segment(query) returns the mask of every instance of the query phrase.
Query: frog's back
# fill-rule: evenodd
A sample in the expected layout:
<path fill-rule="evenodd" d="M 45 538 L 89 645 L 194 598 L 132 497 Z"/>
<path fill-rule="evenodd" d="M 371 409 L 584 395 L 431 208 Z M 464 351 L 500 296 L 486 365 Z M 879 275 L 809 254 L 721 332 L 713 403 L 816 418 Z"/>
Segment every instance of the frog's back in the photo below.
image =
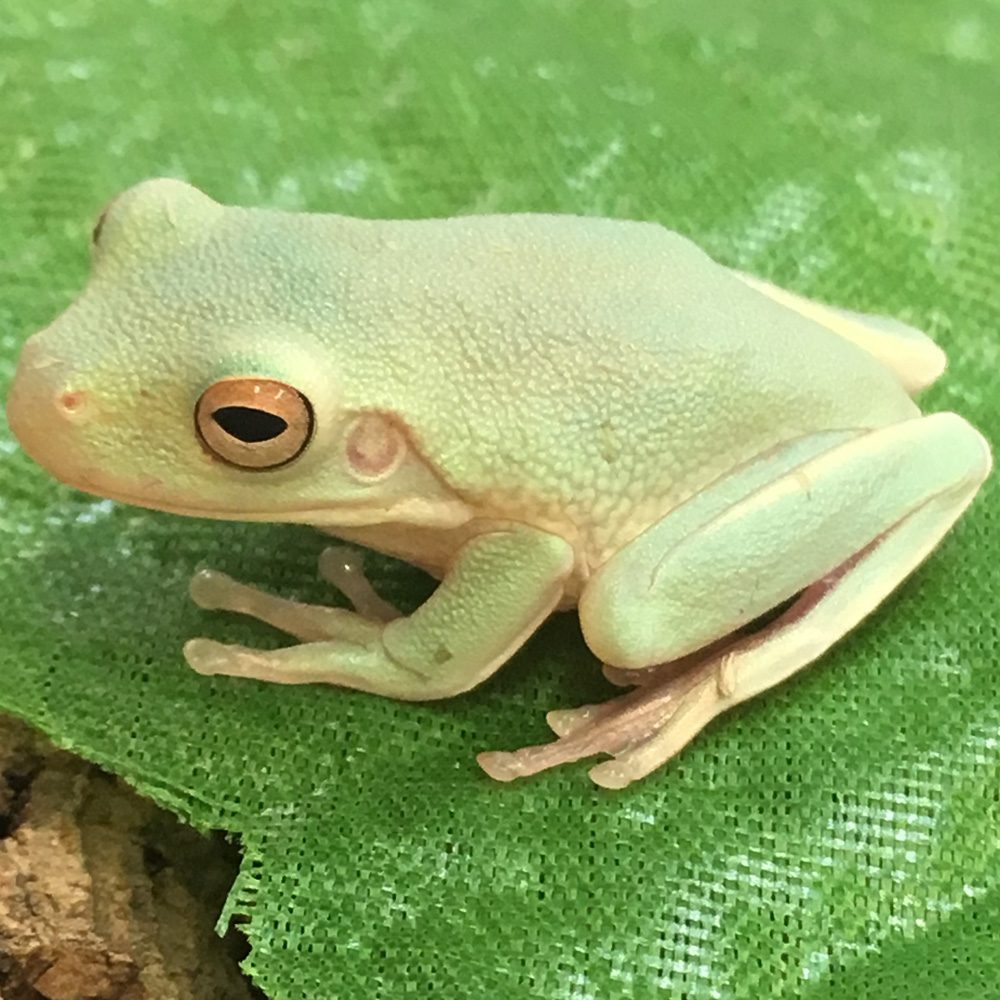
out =
<path fill-rule="evenodd" d="M 332 290 L 324 334 L 344 371 L 348 406 L 383 408 L 404 415 L 419 446 L 445 479 L 487 515 L 515 516 L 566 530 L 604 525 L 609 546 L 724 472 L 785 440 L 831 429 L 876 427 L 915 415 L 916 409 L 891 373 L 860 348 L 753 289 L 684 238 L 655 224 L 565 216 L 515 215 L 390 222 L 302 216 L 292 217 L 329 248 L 314 255 Z"/>
<path fill-rule="evenodd" d="M 502 366 L 528 376 L 517 359 L 555 364 L 576 387 L 588 367 L 633 386 L 700 397 L 707 386 L 718 404 L 729 397 L 768 396 L 773 407 L 794 409 L 801 394 L 821 429 L 844 418 L 874 426 L 912 412 L 912 406 L 890 370 L 857 345 L 768 296 L 710 258 L 689 239 L 654 223 L 569 216 L 528 214 L 380 223 L 380 237 L 393 246 L 392 282 L 397 292 L 401 281 L 417 292 L 419 309 L 450 314 L 439 339 L 450 348 L 455 346 L 447 331 L 467 349 L 480 346 Z M 401 297 L 388 296 L 399 308 Z"/>

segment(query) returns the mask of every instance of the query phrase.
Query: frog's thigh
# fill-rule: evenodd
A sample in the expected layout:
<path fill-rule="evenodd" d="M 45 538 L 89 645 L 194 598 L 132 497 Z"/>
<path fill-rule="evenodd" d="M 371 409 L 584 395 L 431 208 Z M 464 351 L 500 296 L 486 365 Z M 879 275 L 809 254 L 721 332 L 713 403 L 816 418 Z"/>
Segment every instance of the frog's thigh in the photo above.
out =
<path fill-rule="evenodd" d="M 804 439 L 726 478 L 665 517 L 622 550 L 593 576 L 580 600 L 581 624 L 588 644 L 601 659 L 617 667 L 640 668 L 679 658 L 733 631 L 822 578 L 913 513 L 932 502 L 939 514 L 927 531 L 927 552 L 972 498 L 989 467 L 989 450 L 980 434 L 957 415 L 942 412 L 850 437 L 833 435 Z M 892 581 L 879 600 L 906 574 L 884 565 L 880 570 Z M 760 479 L 777 470 L 777 474 L 761 485 Z M 906 560 L 907 572 L 917 563 Z"/>
<path fill-rule="evenodd" d="M 748 274 L 734 271 L 734 275 L 758 291 L 782 305 L 825 327 L 869 353 L 893 372 L 908 394 L 918 392 L 935 381 L 945 369 L 947 359 L 944 353 L 926 334 L 891 317 L 871 315 L 837 308 L 805 298 Z"/>

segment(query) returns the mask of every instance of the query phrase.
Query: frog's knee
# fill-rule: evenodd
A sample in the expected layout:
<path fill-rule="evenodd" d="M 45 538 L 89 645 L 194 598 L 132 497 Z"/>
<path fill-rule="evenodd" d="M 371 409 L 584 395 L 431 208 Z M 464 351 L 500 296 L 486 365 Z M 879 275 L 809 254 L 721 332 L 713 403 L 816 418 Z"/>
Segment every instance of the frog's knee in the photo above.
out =
<path fill-rule="evenodd" d="M 671 658 L 665 649 L 668 632 L 661 616 L 652 613 L 652 609 L 623 600 L 616 600 L 607 587 L 599 584 L 586 588 L 579 602 L 579 616 L 584 638 L 592 652 L 606 664 L 622 668 L 641 669 Z"/>

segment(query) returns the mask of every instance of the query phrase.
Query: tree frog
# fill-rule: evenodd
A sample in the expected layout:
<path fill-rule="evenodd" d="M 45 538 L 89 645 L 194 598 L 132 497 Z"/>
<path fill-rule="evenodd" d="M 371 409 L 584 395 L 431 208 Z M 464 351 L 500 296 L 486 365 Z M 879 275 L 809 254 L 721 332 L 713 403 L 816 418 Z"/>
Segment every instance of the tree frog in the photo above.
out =
<path fill-rule="evenodd" d="M 487 680 L 554 611 L 577 607 L 584 638 L 612 681 L 630 690 L 604 704 L 552 711 L 547 719 L 557 738 L 546 745 L 479 754 L 486 773 L 504 781 L 587 756 L 610 755 L 589 772 L 597 785 L 620 788 L 669 760 L 717 714 L 777 684 L 815 659 L 871 611 L 929 554 L 974 496 L 992 465 L 987 441 L 958 414 L 922 414 L 910 397 L 941 374 L 946 358 L 928 337 L 903 323 L 822 305 L 717 263 L 687 239 L 653 223 L 536 213 L 390 221 L 223 206 L 185 182 L 156 178 L 129 189 L 110 204 L 94 228 L 92 276 L 78 300 L 24 346 L 7 405 L 9 425 L 29 455 L 66 484 L 115 500 L 198 517 L 302 523 L 421 566 L 441 582 L 427 602 L 405 617 L 376 595 L 355 560 L 332 548 L 321 559 L 321 572 L 344 591 L 355 610 L 305 604 L 266 594 L 208 569 L 195 575 L 190 591 L 199 606 L 253 615 L 299 641 L 271 652 L 192 637 L 183 653 L 196 672 L 284 683 L 325 683 L 410 701 L 451 697 Z M 746 628 L 780 605 L 788 605 L 762 627 Z"/>

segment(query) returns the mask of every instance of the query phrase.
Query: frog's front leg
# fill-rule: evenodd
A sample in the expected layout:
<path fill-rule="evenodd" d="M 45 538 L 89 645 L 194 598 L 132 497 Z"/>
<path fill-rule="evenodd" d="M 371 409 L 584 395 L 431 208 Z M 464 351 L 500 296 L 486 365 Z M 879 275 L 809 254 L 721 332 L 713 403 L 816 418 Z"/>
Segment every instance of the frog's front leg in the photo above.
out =
<path fill-rule="evenodd" d="M 672 672 L 606 704 L 550 714 L 550 722 L 560 738 L 552 744 L 509 753 L 481 754 L 480 763 L 494 777 L 506 780 L 600 752 L 615 756 L 590 771 L 596 783 L 617 788 L 645 775 L 676 753 L 720 712 L 776 684 L 811 662 L 872 610 L 926 557 L 973 497 L 990 468 L 989 449 L 980 434 L 959 417 L 946 412 L 851 436 L 831 445 L 831 435 L 799 441 L 741 469 L 665 517 L 597 571 L 580 601 L 581 622 L 589 644 L 599 657 L 618 667 L 633 669 L 683 657 L 712 643 L 722 642 L 679 674 Z M 754 635 L 724 637 L 801 590 L 801 596 L 786 612 Z"/>
<path fill-rule="evenodd" d="M 305 643 L 347 637 L 352 630 L 362 635 L 370 622 L 387 622 L 399 617 L 401 612 L 377 594 L 364 572 L 362 555 L 346 546 L 330 546 L 322 552 L 319 562 L 320 575 L 339 589 L 348 599 L 358 614 L 354 615 L 342 609 L 304 603 L 279 597 L 237 581 L 225 574 L 211 569 L 201 569 L 191 579 L 190 594 L 193 601 L 204 610 L 223 610 L 254 617 L 294 636 Z"/>
<path fill-rule="evenodd" d="M 575 559 L 572 548 L 560 538 L 524 526 L 477 536 L 460 549 L 447 575 L 432 596 L 410 616 L 376 622 L 342 609 L 326 609 L 283 601 L 228 581 L 220 588 L 230 600 L 213 604 L 251 613 L 285 629 L 297 622 L 312 641 L 271 652 L 197 639 L 189 641 L 184 650 L 190 666 L 201 673 L 240 676 L 284 683 L 329 683 L 408 700 L 424 700 L 451 696 L 477 685 L 507 660 L 558 604 Z"/>

